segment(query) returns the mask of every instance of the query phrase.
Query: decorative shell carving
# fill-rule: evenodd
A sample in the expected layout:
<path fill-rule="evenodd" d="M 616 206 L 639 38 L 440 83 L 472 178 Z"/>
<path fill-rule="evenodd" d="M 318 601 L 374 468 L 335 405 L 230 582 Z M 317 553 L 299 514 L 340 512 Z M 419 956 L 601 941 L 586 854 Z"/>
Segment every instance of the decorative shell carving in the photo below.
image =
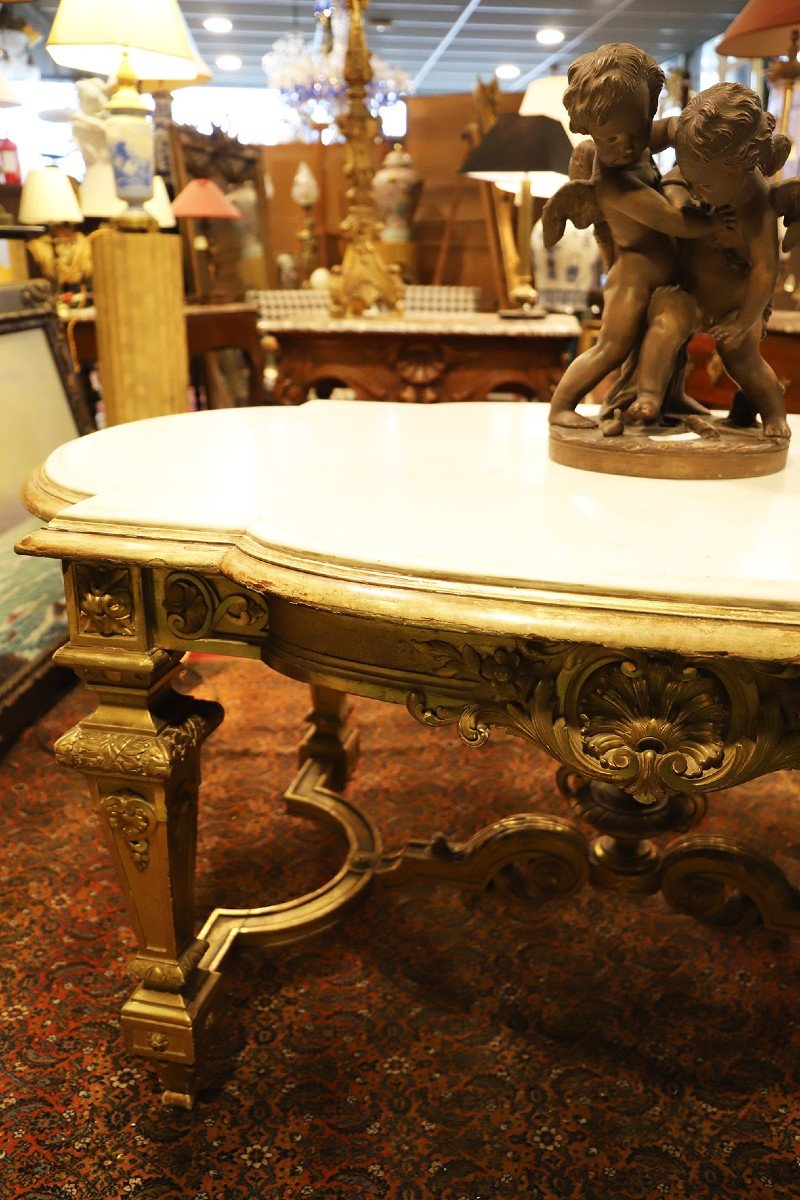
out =
<path fill-rule="evenodd" d="M 455 724 L 462 739 L 473 746 L 483 744 L 496 724 L 534 742 L 571 770 L 614 784 L 645 805 L 657 804 L 670 795 L 717 790 L 770 771 L 800 764 L 800 668 L 713 658 L 692 661 L 677 655 L 616 651 L 596 646 L 569 645 L 522 639 L 512 642 L 484 645 L 436 640 L 412 643 L 430 675 L 471 684 L 475 695 L 471 702 L 431 706 L 422 692 L 410 693 L 407 706 L 415 718 L 429 725 Z"/>

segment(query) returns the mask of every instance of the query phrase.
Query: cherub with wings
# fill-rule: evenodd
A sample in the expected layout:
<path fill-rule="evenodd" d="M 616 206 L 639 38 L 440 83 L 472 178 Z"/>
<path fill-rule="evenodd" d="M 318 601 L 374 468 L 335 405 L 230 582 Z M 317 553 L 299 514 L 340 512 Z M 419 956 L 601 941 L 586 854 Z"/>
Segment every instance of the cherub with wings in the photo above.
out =
<path fill-rule="evenodd" d="M 751 425 L 760 414 L 765 437 L 781 440 L 789 437 L 782 386 L 760 353 L 759 346 L 771 305 L 778 272 L 778 212 L 791 222 L 783 245 L 793 245 L 798 232 L 800 185 L 795 181 L 770 187 L 765 180 L 782 166 L 792 145 L 788 137 L 774 134 L 774 117 L 764 111 L 756 92 L 738 83 L 719 83 L 692 98 L 677 121 L 675 131 L 677 169 L 663 180 L 670 200 L 681 208 L 687 201 L 729 211 L 735 219 L 713 238 L 683 244 L 683 287 L 663 289 L 655 295 L 648 312 L 648 330 L 634 371 L 626 371 L 623 386 L 610 392 L 604 410 L 627 411 L 628 419 L 653 423 L 660 414 L 674 365 L 693 332 L 704 328 L 716 338 L 718 353 L 727 372 L 739 388 L 729 419 L 730 424 Z"/>
<path fill-rule="evenodd" d="M 546 205 L 543 217 L 544 240 L 548 248 L 561 237 L 567 217 L 580 227 L 593 224 L 607 227 L 615 256 L 605 281 L 603 322 L 597 343 L 570 364 L 552 395 L 550 423 L 575 427 L 592 426 L 597 422 L 574 411 L 579 402 L 635 349 L 646 331 L 648 308 L 657 289 L 680 282 L 677 238 L 701 238 L 724 228 L 729 219 L 726 213 L 713 215 L 695 208 L 677 209 L 664 197 L 650 152 L 667 146 L 668 122 L 661 122 L 654 132 L 653 118 L 665 76 L 653 58 L 630 44 L 611 44 L 579 58 L 570 66 L 564 102 L 573 131 L 587 133 L 594 142 L 595 158 L 591 180 L 567 183 Z"/>

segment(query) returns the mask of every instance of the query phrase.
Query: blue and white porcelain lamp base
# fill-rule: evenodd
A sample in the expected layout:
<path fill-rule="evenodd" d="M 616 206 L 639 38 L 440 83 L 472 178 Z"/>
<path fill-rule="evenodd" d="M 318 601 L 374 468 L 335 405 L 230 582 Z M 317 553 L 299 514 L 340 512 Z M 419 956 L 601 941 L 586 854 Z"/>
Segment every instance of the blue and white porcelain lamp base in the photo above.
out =
<path fill-rule="evenodd" d="M 106 115 L 106 136 L 117 195 L 128 206 L 112 221 L 117 228 L 138 231 L 156 228 L 154 220 L 143 206 L 153 195 L 154 161 L 154 128 L 147 106 L 136 88 L 136 79 L 127 61 L 124 57 L 118 75 L 118 88 L 105 107 Z"/>

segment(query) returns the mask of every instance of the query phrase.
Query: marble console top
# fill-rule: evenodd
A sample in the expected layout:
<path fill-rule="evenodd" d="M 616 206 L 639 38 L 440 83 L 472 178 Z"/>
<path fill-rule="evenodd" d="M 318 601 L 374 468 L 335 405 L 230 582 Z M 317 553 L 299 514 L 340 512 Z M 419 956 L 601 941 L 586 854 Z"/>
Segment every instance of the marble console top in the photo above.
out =
<path fill-rule="evenodd" d="M 800 334 L 800 312 L 792 310 L 775 309 L 771 314 L 767 326 L 769 332 L 773 332 L 787 334 Z"/>
<path fill-rule="evenodd" d="M 261 333 L 297 332 L 318 334 L 331 333 L 366 333 L 447 336 L 447 335 L 522 338 L 549 337 L 570 338 L 579 336 L 581 327 L 577 317 L 550 313 L 545 318 L 528 320 L 504 319 L 493 313 L 410 313 L 400 316 L 386 316 L 338 318 L 315 314 L 300 314 L 287 318 L 261 320 L 258 327 Z"/>
<path fill-rule="evenodd" d="M 29 495 L 30 507 L 52 520 L 26 547 L 39 553 L 78 556 L 103 536 L 115 556 L 141 556 L 141 538 L 159 544 L 150 561 L 187 566 L 201 550 L 226 570 L 224 556 L 233 546 L 260 570 L 267 563 L 291 563 L 305 580 L 364 578 L 361 594 L 382 585 L 469 597 L 482 621 L 490 594 L 539 611 L 543 593 L 566 595 L 573 614 L 589 608 L 608 642 L 630 635 L 616 630 L 615 607 L 670 615 L 677 631 L 669 637 L 692 643 L 697 629 L 688 617 L 696 606 L 722 649 L 732 649 L 725 626 L 728 606 L 738 608 L 741 628 L 770 627 L 773 644 L 790 654 L 789 631 L 800 655 L 800 449 L 791 450 L 786 471 L 765 478 L 727 481 L 668 481 L 617 477 L 573 470 L 548 460 L 547 405 L 495 402 L 422 406 L 351 401 L 316 401 L 297 407 L 232 409 L 164 417 L 113 427 L 67 443 L 51 454 Z M 800 419 L 790 417 L 799 446 Z"/>

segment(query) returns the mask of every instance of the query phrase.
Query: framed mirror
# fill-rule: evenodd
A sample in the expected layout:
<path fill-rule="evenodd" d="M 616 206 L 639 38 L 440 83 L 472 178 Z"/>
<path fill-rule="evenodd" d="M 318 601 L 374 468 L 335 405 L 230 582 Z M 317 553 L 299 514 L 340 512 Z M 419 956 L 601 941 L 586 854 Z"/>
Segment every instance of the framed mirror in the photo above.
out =
<path fill-rule="evenodd" d="M 41 523 L 26 511 L 19 496 L 28 476 L 59 445 L 94 428 L 78 379 L 73 370 L 62 328 L 48 284 L 37 279 L 28 283 L 0 285 L 0 427 L 4 431 L 0 443 L 0 755 L 22 730 L 72 684 L 73 672 L 51 666 L 52 652 L 68 638 L 60 564 L 50 560 L 18 556 L 14 552 L 14 543 Z"/>
<path fill-rule="evenodd" d="M 269 235 L 269 205 L 261 159 L 261 147 L 242 144 L 215 126 L 209 135 L 190 127 L 172 123 L 170 131 L 174 189 L 178 194 L 192 178 L 211 178 L 242 214 L 242 220 L 209 220 L 206 229 L 200 229 L 201 222 L 190 220 L 181 221 L 187 267 L 189 291 L 194 297 L 209 296 L 220 303 L 242 300 L 247 291 L 275 286 Z M 205 235 L 212 247 L 213 265 L 213 286 L 209 287 L 207 252 L 202 251 L 197 244 L 198 235 Z"/>

